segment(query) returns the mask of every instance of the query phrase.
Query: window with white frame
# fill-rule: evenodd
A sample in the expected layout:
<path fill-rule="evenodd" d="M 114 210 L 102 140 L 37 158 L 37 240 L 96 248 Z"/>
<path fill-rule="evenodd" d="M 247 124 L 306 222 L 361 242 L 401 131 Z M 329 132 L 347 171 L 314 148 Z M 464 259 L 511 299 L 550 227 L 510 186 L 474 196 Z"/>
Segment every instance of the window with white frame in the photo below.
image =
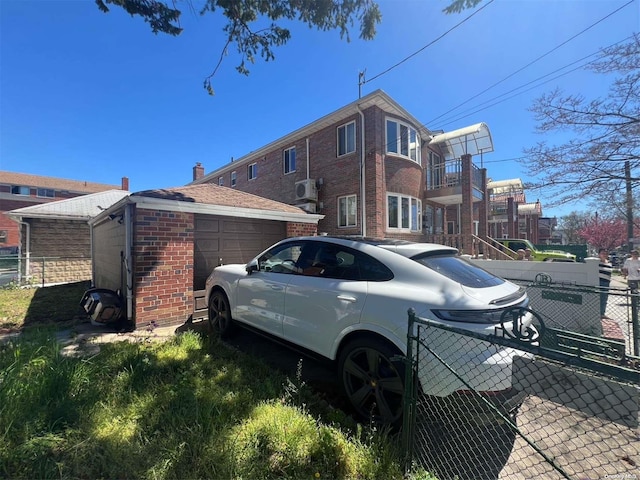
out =
<path fill-rule="evenodd" d="M 284 174 L 288 174 L 296 171 L 296 152 L 295 147 L 292 147 L 283 151 L 283 156 Z"/>
<path fill-rule="evenodd" d="M 17 186 L 15 185 L 11 187 L 11 193 L 15 195 L 26 195 L 26 196 L 30 195 L 30 188 L 26 186 Z"/>
<path fill-rule="evenodd" d="M 232 171 L 234 172 L 231 172 L 231 187 L 235 187 L 237 182 L 237 176 L 236 171 Z"/>
<path fill-rule="evenodd" d="M 418 133 L 415 129 L 404 123 L 397 120 L 387 119 L 386 124 L 386 152 L 406 157 L 418 163 L 421 163 L 420 138 Z"/>
<path fill-rule="evenodd" d="M 357 195 L 350 195 L 346 196 L 338 197 L 338 227 L 353 227 L 357 225 Z"/>
<path fill-rule="evenodd" d="M 257 163 L 253 163 L 249 165 L 248 166 L 248 179 L 251 180 L 257 178 Z"/>
<path fill-rule="evenodd" d="M 49 198 L 53 198 L 55 197 L 55 193 L 53 189 L 39 188 L 37 190 L 37 196 L 40 197 Z"/>
<path fill-rule="evenodd" d="M 413 197 L 390 193 L 387 196 L 387 228 L 410 231 L 421 231 L 422 227 L 422 211 L 421 200 Z"/>
<path fill-rule="evenodd" d="M 355 121 L 346 124 L 341 126 L 337 128 L 337 147 L 338 145 L 337 154 L 339 156 L 344 155 L 355 152 L 355 144 L 356 140 L 355 135 Z"/>
<path fill-rule="evenodd" d="M 218 185 L 220 186 L 224 186 L 224 177 L 222 176 L 220 176 L 218 180 Z"/>

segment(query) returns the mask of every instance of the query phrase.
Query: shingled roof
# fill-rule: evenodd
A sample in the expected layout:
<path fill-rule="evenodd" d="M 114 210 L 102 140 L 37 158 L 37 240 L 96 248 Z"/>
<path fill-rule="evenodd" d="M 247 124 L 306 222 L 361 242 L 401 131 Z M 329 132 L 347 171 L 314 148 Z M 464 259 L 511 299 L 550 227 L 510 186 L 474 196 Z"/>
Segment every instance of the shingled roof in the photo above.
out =
<path fill-rule="evenodd" d="M 13 210 L 7 213 L 13 218 L 50 218 L 80 220 L 88 220 L 92 218 L 113 205 L 125 197 L 129 195 L 129 192 L 115 189 L 89 194 L 67 199 L 29 206 Z"/>
<path fill-rule="evenodd" d="M 93 193 L 120 188 L 120 185 L 114 185 L 83 181 L 71 180 L 58 178 L 5 171 L 0 171 L 0 183 L 3 184 L 45 188 L 80 193 Z"/>
<path fill-rule="evenodd" d="M 302 210 L 298 207 L 286 204 L 241 191 L 228 187 L 221 186 L 214 184 L 197 184 L 165 189 L 151 190 L 147 190 L 134 193 L 130 196 L 146 197 L 177 201 L 198 203 L 202 204 L 252 209 L 296 213 L 302 213 Z"/>

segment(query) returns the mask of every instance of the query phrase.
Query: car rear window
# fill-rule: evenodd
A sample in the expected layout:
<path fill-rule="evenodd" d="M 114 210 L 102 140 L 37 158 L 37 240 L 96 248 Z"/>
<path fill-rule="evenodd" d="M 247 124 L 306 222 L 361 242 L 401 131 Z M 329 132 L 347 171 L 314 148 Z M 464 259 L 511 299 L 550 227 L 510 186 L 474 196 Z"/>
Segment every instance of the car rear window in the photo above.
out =
<path fill-rule="evenodd" d="M 418 256 L 412 257 L 413 260 L 465 286 L 476 288 L 485 288 L 500 285 L 506 281 L 456 255 L 448 254 L 441 254 L 433 255 L 423 254 Z"/>

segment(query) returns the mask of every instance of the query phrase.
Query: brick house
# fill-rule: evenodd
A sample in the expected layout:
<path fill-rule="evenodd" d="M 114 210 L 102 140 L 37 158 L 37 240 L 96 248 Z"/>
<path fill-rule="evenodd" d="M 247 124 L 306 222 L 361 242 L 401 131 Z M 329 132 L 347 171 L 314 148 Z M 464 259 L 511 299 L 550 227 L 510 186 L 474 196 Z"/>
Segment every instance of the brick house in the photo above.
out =
<path fill-rule="evenodd" d="M 129 179 L 123 176 L 121 186 L 92 182 L 71 180 L 51 177 L 4 171 L 0 171 L 0 247 L 17 247 L 20 243 L 20 226 L 7 216 L 7 212 L 17 209 L 55 201 L 68 199 L 84 195 L 115 189 L 129 190 Z"/>
<path fill-rule="evenodd" d="M 153 323 L 164 324 L 184 323 L 207 306 L 203 304 L 205 280 L 215 266 L 224 263 L 245 263 L 272 244 L 287 237 L 317 234 L 317 223 L 323 215 L 309 214 L 299 208 L 218 185 L 204 184 L 157 190 L 150 190 L 132 193 L 90 220 L 93 264 L 93 283 L 95 287 L 119 292 L 127 320 L 134 329 Z"/>
<path fill-rule="evenodd" d="M 487 237 L 487 219 L 486 170 L 473 164 L 472 159 L 494 150 L 488 127 L 482 123 L 451 132 L 432 132 L 384 92 L 377 90 L 206 175 L 200 162 L 195 167 L 196 175 L 191 185 L 210 183 L 226 186 L 303 208 L 307 211 L 325 215 L 318 223 L 318 230 L 327 234 L 399 238 L 417 241 L 431 241 L 453 245 L 470 252 L 474 245 L 473 236 Z"/>

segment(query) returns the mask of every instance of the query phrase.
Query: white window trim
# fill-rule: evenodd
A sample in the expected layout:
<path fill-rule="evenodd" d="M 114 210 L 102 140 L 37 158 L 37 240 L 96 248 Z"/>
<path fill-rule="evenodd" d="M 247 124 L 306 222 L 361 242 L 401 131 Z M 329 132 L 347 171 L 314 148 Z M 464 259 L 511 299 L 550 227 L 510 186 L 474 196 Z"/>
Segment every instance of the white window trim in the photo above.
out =
<path fill-rule="evenodd" d="M 336 128 L 336 156 L 340 157 L 354 153 L 356 150 L 356 129 L 355 120 L 350 122 L 349 122 L 340 126 Z M 353 150 L 347 151 L 348 140 L 347 137 L 348 127 L 353 124 Z M 345 152 L 341 154 L 340 151 L 340 132 L 341 128 L 345 130 L 345 141 L 346 143 L 345 148 Z"/>
<path fill-rule="evenodd" d="M 30 194 L 30 187 L 22 185 L 12 185 L 11 190 L 12 195 L 29 196 Z M 13 193 L 13 189 L 17 187 L 19 190 L 26 189 L 27 193 Z"/>
<path fill-rule="evenodd" d="M 257 178 L 257 162 L 255 162 L 248 165 L 248 172 L 247 176 L 249 181 L 254 180 Z"/>
<path fill-rule="evenodd" d="M 236 171 L 232 171 L 231 174 L 231 187 L 235 187 L 237 184 L 237 175 Z"/>
<path fill-rule="evenodd" d="M 386 230 L 392 232 L 422 233 L 422 201 L 415 197 L 389 192 L 387 192 L 386 199 Z M 398 211 L 397 217 L 399 225 L 398 227 L 390 227 L 389 224 L 390 217 L 389 204 L 389 197 L 394 197 L 397 199 Z M 402 227 L 402 199 L 408 199 L 409 207 L 409 228 Z M 412 225 L 412 216 L 411 208 L 412 204 L 416 204 L 417 213 L 417 217 L 415 221 L 415 225 Z"/>
<path fill-rule="evenodd" d="M 358 223 L 358 216 L 357 214 L 358 210 L 357 201 L 357 197 L 356 193 L 351 195 L 346 195 L 338 197 L 337 201 L 338 205 L 337 212 L 337 224 L 338 228 L 350 228 L 357 227 Z M 346 199 L 346 207 L 347 211 L 345 216 L 347 220 L 347 225 L 340 225 L 340 199 Z M 348 220 L 349 216 L 348 213 L 349 203 L 349 199 L 353 199 L 356 205 L 355 210 L 356 212 L 354 218 L 354 223 L 349 225 Z"/>
<path fill-rule="evenodd" d="M 294 168 L 289 170 L 289 171 L 286 170 L 287 164 L 286 156 L 286 152 L 290 152 L 293 151 L 295 156 L 295 150 L 296 150 L 295 146 L 294 146 L 283 150 L 283 173 L 286 175 L 291 174 L 296 172 L 296 166 L 294 163 Z M 291 156 L 289 154 L 289 165 Z M 293 162 L 296 162 L 295 158 Z"/>
<path fill-rule="evenodd" d="M 220 186 L 224 186 L 224 178 L 223 176 L 219 176 L 218 181 L 218 185 Z"/>
<path fill-rule="evenodd" d="M 385 141 L 385 153 L 391 155 L 406 159 L 419 165 L 422 165 L 421 158 L 421 138 L 418 130 L 408 123 L 393 117 L 386 117 L 384 125 Z M 410 155 L 403 155 L 400 151 L 396 152 L 390 151 L 388 150 L 389 140 L 387 137 L 388 129 L 388 122 L 393 122 L 397 124 L 408 128 L 410 132 L 412 129 L 416 134 L 416 141 L 417 145 L 416 150 L 416 159 L 412 159 Z M 399 150 L 401 150 L 400 146 L 401 140 L 400 136 L 396 136 L 396 142 Z M 408 143 L 408 148 L 410 151 L 410 146 Z"/>

